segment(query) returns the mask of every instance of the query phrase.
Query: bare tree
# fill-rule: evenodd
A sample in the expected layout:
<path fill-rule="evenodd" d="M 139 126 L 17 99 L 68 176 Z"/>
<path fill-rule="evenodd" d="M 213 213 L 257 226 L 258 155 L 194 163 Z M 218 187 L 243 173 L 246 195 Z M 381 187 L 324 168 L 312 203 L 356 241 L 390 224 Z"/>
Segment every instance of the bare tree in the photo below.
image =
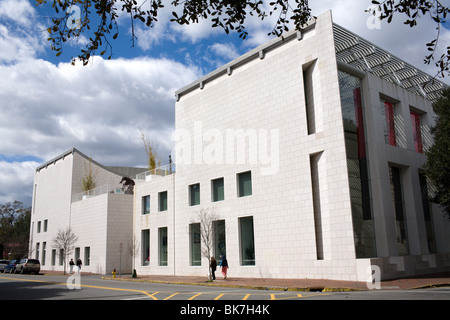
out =
<path fill-rule="evenodd" d="M 220 219 L 214 208 L 203 208 L 196 212 L 196 221 L 192 221 L 192 223 L 200 223 L 200 228 L 201 250 L 201 255 L 206 258 L 209 262 L 212 256 L 215 243 L 214 232 L 214 222 Z M 212 276 L 211 269 L 208 262 L 209 278 L 210 280 Z"/>
<path fill-rule="evenodd" d="M 67 229 L 60 229 L 57 233 L 55 237 L 53 239 L 53 247 L 57 248 L 61 250 L 62 250 L 64 269 L 64 274 L 66 274 L 66 260 L 67 258 L 73 251 L 75 243 L 78 241 L 78 236 L 75 235 L 70 228 L 70 227 L 65 228 Z"/>
<path fill-rule="evenodd" d="M 129 241 L 128 246 L 128 251 L 132 258 L 132 277 L 136 277 L 135 266 L 135 258 L 137 255 L 139 251 L 140 245 L 138 239 L 134 238 L 134 239 Z"/>

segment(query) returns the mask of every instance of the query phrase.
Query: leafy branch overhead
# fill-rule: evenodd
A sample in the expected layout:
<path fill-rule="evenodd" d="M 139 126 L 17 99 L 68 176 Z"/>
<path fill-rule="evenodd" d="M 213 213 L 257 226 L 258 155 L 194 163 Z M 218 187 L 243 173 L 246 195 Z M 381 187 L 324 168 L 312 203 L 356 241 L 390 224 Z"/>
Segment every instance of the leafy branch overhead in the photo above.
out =
<path fill-rule="evenodd" d="M 418 26 L 418 19 L 427 16 L 436 23 L 436 38 L 426 44 L 427 49 L 429 53 L 424 60 L 424 64 L 430 64 L 433 60 L 438 70 L 439 76 L 443 77 L 450 74 L 450 46 L 447 45 L 446 52 L 442 53 L 440 57 L 436 57 L 441 32 L 443 27 L 442 26 L 450 12 L 450 7 L 443 6 L 442 1 L 434 0 L 431 1 L 427 0 L 389 0 L 379 1 L 373 0 L 372 3 L 377 6 L 369 12 L 375 15 L 378 11 L 380 14 L 380 20 L 385 20 L 386 18 L 388 23 L 393 22 L 394 15 L 401 15 L 405 16 L 404 24 L 405 24 L 412 28 Z"/>
<path fill-rule="evenodd" d="M 119 14 L 128 15 L 131 22 L 131 42 L 133 47 L 136 38 L 134 28 L 135 22 L 142 23 L 149 28 L 154 27 L 158 20 L 158 12 L 167 5 L 160 0 L 35 0 L 37 5 L 43 5 L 49 2 L 57 15 L 52 21 L 52 25 L 47 29 L 52 50 L 56 51 L 57 57 L 62 53 L 63 44 L 73 38 L 83 36 L 87 39 L 87 43 L 78 56 L 84 65 L 88 64 L 90 57 L 100 51 L 100 55 L 111 59 L 113 54 L 111 41 L 117 38 L 119 34 L 118 18 Z M 268 3 L 261 0 L 228 0 L 224 1 L 212 0 L 174 0 L 169 3 L 173 11 L 171 21 L 180 25 L 196 24 L 201 20 L 210 20 L 211 28 L 222 28 L 225 33 L 235 32 L 243 39 L 247 38 L 246 22 L 249 16 L 255 16 L 261 20 L 271 17 L 275 17 L 276 21 L 269 35 L 281 36 L 291 28 L 301 30 L 313 18 L 308 0 L 275 0 Z M 426 45 L 430 53 L 425 59 L 425 63 L 430 63 L 434 60 L 441 76 L 449 73 L 450 47 L 447 47 L 447 52 L 436 58 L 439 39 L 442 24 L 449 13 L 449 7 L 444 6 L 440 0 L 385 0 L 383 1 L 371 1 L 381 13 L 381 20 L 386 19 L 389 24 L 395 15 L 406 16 L 404 23 L 412 27 L 418 24 L 418 19 L 426 15 L 436 23 L 437 36 Z M 369 13 L 376 14 L 375 9 L 371 9 Z"/>

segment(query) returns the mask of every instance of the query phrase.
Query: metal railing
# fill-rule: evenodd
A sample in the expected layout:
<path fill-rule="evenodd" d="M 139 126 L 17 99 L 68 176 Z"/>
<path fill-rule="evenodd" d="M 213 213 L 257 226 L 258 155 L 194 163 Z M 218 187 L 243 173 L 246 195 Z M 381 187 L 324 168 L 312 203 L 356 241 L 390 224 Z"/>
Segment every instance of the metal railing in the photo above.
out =
<path fill-rule="evenodd" d="M 174 163 L 156 168 L 136 175 L 136 179 L 135 182 L 137 183 L 142 182 L 149 181 L 155 178 L 162 177 L 175 173 L 176 165 Z"/>
<path fill-rule="evenodd" d="M 87 191 L 75 194 L 72 197 L 72 202 L 76 202 L 108 193 L 119 194 L 125 194 L 125 191 L 122 185 L 112 185 L 106 184 Z"/>

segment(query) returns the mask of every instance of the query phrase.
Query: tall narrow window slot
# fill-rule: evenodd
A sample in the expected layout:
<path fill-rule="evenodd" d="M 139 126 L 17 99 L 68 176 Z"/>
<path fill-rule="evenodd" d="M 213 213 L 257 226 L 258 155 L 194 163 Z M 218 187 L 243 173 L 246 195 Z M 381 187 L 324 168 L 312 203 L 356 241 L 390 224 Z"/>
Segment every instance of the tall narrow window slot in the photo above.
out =
<path fill-rule="evenodd" d="M 319 173 L 319 162 L 323 152 L 310 155 L 310 163 L 311 177 L 313 200 L 314 222 L 315 228 L 316 248 L 317 260 L 324 260 L 323 244 L 322 223 L 321 209 L 320 196 Z"/>
<path fill-rule="evenodd" d="M 307 123 L 308 135 L 316 133 L 316 121 L 314 94 L 314 73 L 317 59 L 313 61 L 308 63 L 307 63 L 302 66 L 303 76 L 303 81 L 305 101 L 306 111 L 306 117 Z"/>
<path fill-rule="evenodd" d="M 395 226 L 397 243 L 398 255 L 402 256 L 409 254 L 409 250 L 407 232 L 405 216 L 403 198 L 403 194 L 401 176 L 401 172 L 400 168 L 389 166 L 390 172 L 391 192 L 394 212 L 395 218 Z"/>

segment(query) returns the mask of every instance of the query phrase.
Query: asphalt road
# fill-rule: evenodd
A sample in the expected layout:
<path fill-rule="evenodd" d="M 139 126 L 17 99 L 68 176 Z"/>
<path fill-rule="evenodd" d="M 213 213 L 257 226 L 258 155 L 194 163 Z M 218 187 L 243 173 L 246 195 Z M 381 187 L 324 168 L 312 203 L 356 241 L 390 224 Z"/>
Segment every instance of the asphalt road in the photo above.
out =
<path fill-rule="evenodd" d="M 157 301 L 186 301 L 194 303 L 202 301 L 238 302 L 242 304 L 256 301 L 263 306 L 265 302 L 271 301 L 322 300 L 366 300 L 370 301 L 391 300 L 450 300 L 450 287 L 409 290 L 381 290 L 342 292 L 300 292 L 288 291 L 254 290 L 239 288 L 235 288 L 166 284 L 105 280 L 97 276 L 56 276 L 36 275 L 0 274 L 0 300 L 126 300 Z M 262 306 L 260 312 L 264 311 Z"/>

